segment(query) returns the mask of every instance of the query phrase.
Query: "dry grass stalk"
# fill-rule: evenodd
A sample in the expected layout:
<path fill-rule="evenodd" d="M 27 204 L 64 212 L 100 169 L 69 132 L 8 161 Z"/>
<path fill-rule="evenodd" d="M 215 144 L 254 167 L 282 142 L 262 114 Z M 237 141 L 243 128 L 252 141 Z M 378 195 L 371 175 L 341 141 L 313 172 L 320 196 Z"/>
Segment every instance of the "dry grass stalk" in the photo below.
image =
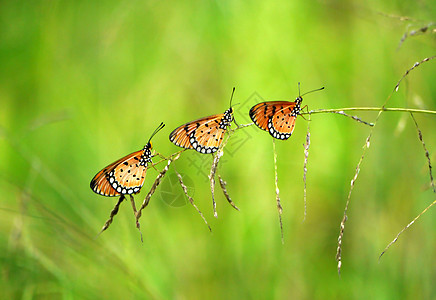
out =
<path fill-rule="evenodd" d="M 380 260 L 382 256 L 390 247 L 390 246 L 396 242 L 401 234 L 406 230 L 422 215 L 431 207 L 435 204 L 436 204 L 436 200 L 435 200 L 428 206 L 416 217 L 399 232 L 396 236 L 393 241 L 391 241 L 381 254 L 380 253 L 379 260 Z"/>
<path fill-rule="evenodd" d="M 419 62 L 417 62 L 409 69 L 408 69 L 402 77 L 397 83 L 394 89 L 396 91 L 398 91 L 399 87 L 399 86 L 402 81 L 410 72 L 411 71 L 420 65 L 433 59 L 436 58 L 436 56 L 434 56 L 426 58 Z"/>
<path fill-rule="evenodd" d="M 234 203 L 231 199 L 227 191 L 226 186 L 227 183 L 222 179 L 220 175 L 218 175 L 218 176 L 220 183 L 221 188 L 227 200 L 233 208 L 234 208 L 239 211 L 239 209 Z"/>
<path fill-rule="evenodd" d="M 343 111 L 333 111 L 330 113 L 334 113 L 342 115 L 350 118 L 356 121 L 372 127 L 374 126 L 374 123 L 371 123 L 367 122 L 356 116 L 351 115 L 347 114 Z"/>
<path fill-rule="evenodd" d="M 307 197 L 306 178 L 307 172 L 307 167 L 309 151 L 310 143 L 310 113 L 309 116 L 309 120 L 307 129 L 306 142 L 307 143 L 303 144 L 304 148 L 304 158 L 303 175 L 304 189 L 303 193 L 304 207 L 304 212 L 303 223 L 306 219 L 307 213 L 307 207 L 306 203 Z"/>
<path fill-rule="evenodd" d="M 99 235 L 107 229 L 111 224 L 115 215 L 118 213 L 120 205 L 124 201 L 125 197 L 124 195 L 121 195 L 118 201 L 112 211 L 111 211 L 109 219 L 107 220 L 102 228 L 102 229 L 98 235 Z"/>
<path fill-rule="evenodd" d="M 429 152 L 426 147 L 425 143 L 423 140 L 422 133 L 419 127 L 413 114 L 411 112 L 410 114 L 415 124 L 416 128 L 418 132 L 418 136 L 423 146 L 426 158 L 427 158 L 429 170 L 430 182 L 431 185 L 434 193 L 436 193 L 436 191 L 433 177 L 432 172 L 432 168 L 431 161 L 430 157 Z"/>
<path fill-rule="evenodd" d="M 337 267 L 339 275 L 341 271 L 342 261 L 342 241 L 344 233 L 345 225 L 346 222 L 348 218 L 347 214 L 350 201 L 352 192 L 354 188 L 354 186 L 359 174 L 361 165 L 365 156 L 366 152 L 370 145 L 370 139 L 372 135 L 372 131 L 369 136 L 368 136 L 364 146 L 363 147 L 363 152 L 361 157 L 356 168 L 356 171 L 352 180 L 351 179 L 350 188 L 347 199 L 346 204 L 344 211 L 344 215 L 340 225 L 340 232 L 338 238 L 338 244 L 336 256 L 336 259 L 338 263 Z"/>
<path fill-rule="evenodd" d="M 424 59 L 420 62 L 416 62 L 410 69 L 408 69 L 395 86 L 393 90 L 389 95 L 385 101 L 375 120 L 374 125 L 371 129 L 370 133 L 367 138 L 363 147 L 363 152 L 361 157 L 357 165 L 355 174 L 351 182 L 349 193 L 347 199 L 346 205 L 344 211 L 344 215 L 340 225 L 340 232 L 338 238 L 338 244 L 336 256 L 338 272 L 340 275 L 342 263 L 342 243 L 346 221 L 348 220 L 347 213 L 353 188 L 356 180 L 360 171 L 360 167 L 362 163 L 367 150 L 370 145 L 370 140 L 372 136 L 373 131 L 377 122 L 381 115 L 387 103 L 392 96 L 394 92 L 397 92 L 402 81 L 411 71 L 423 63 L 431 60 L 435 58 L 436 56 L 432 56 Z"/>
<path fill-rule="evenodd" d="M 215 153 L 213 162 L 211 168 L 210 174 L 208 176 L 210 182 L 213 204 L 214 217 L 218 218 L 217 217 L 216 204 L 214 197 L 215 185 L 215 176 L 218 165 L 220 158 L 224 155 L 224 151 L 223 150 L 229 140 L 231 135 L 237 130 L 248 126 L 250 126 L 254 123 L 250 123 L 252 124 L 238 126 L 237 128 L 233 130 L 229 130 L 228 133 L 227 137 L 224 141 L 220 146 L 217 152 Z"/>
<path fill-rule="evenodd" d="M 418 20 L 415 20 L 407 16 L 400 16 L 392 14 L 388 14 L 383 12 L 376 12 L 380 15 L 391 18 L 397 19 L 401 21 L 411 21 L 415 22 Z"/>
<path fill-rule="evenodd" d="M 203 220 L 209 229 L 210 232 L 212 232 L 212 230 L 207 221 L 202 213 L 195 204 L 193 198 L 188 194 L 188 190 L 185 184 L 183 182 L 182 177 L 175 169 L 175 172 L 179 180 L 179 182 L 184 192 L 191 204 L 197 211 L 200 215 Z"/>
<path fill-rule="evenodd" d="M 219 161 L 223 154 L 223 151 L 220 147 L 214 156 L 214 159 L 212 164 L 210 173 L 208 177 L 209 177 L 211 190 L 213 203 L 213 209 L 214 217 L 217 218 L 216 203 L 214 198 L 215 182 L 215 177 L 216 171 Z"/>
<path fill-rule="evenodd" d="M 409 37 L 425 34 L 429 32 L 435 33 L 436 31 L 435 29 L 429 31 L 430 28 L 435 26 L 435 23 L 431 22 L 430 23 L 421 27 L 420 28 L 408 31 L 405 32 L 402 37 L 397 48 L 397 52 L 408 37 Z"/>
<path fill-rule="evenodd" d="M 433 188 L 433 192 L 436 192 L 433 178 L 432 173 L 432 169 L 430 157 L 429 153 L 423 140 L 422 133 L 413 114 L 411 112 L 410 114 L 415 124 L 416 128 L 418 132 L 418 136 L 423 146 L 428 162 L 430 179 L 432 188 Z M 400 235 L 406 230 L 422 215 L 432 206 L 436 204 L 436 200 L 428 206 L 416 217 L 399 232 L 396 236 L 393 241 L 390 242 L 381 254 L 380 253 L 379 260 L 380 260 L 382 256 L 391 246 L 393 244 L 397 241 Z"/>
<path fill-rule="evenodd" d="M 136 226 L 139 231 L 141 239 L 141 242 L 143 242 L 143 238 L 142 233 L 140 229 L 140 224 L 138 220 L 137 221 L 136 216 L 137 212 L 135 203 L 133 195 L 130 195 L 130 197 L 131 203 L 135 218 L 136 224 Z"/>
<path fill-rule="evenodd" d="M 282 214 L 283 210 L 280 201 L 279 190 L 278 186 L 278 182 L 277 163 L 277 155 L 275 143 L 275 139 L 273 137 L 273 146 L 274 158 L 275 178 L 276 198 L 277 208 L 278 212 L 279 220 L 281 235 L 282 244 L 284 244 L 284 238 L 282 220 Z"/>
<path fill-rule="evenodd" d="M 146 196 L 139 210 L 137 211 L 136 216 L 137 223 L 142 214 L 142 210 L 148 205 L 151 197 L 154 193 L 156 189 L 161 182 L 163 178 L 168 170 L 172 162 L 176 160 L 180 157 L 180 153 L 178 153 L 175 157 L 171 157 L 168 161 L 167 165 L 164 168 L 158 175 L 155 180 L 150 190 Z"/>

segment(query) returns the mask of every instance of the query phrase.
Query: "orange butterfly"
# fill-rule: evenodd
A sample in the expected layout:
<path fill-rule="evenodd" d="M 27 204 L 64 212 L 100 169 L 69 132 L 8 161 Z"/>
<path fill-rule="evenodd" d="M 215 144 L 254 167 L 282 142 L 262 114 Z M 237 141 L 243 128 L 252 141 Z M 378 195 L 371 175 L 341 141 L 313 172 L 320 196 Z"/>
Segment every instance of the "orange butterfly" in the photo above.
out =
<path fill-rule="evenodd" d="M 170 141 L 180 147 L 188 149 L 194 149 L 203 154 L 216 152 L 221 144 L 227 128 L 234 119 L 233 114 L 233 108 L 231 107 L 223 113 L 202 118 L 189 122 L 175 129 L 169 136 Z M 230 107 L 235 89 L 233 88 L 230 104 Z"/>
<path fill-rule="evenodd" d="M 130 195 L 139 193 L 140 190 L 144 182 L 148 164 L 151 163 L 152 154 L 151 149 L 152 149 L 151 138 L 166 125 L 162 122 L 151 136 L 148 142 L 143 149 L 132 153 L 120 159 L 109 165 L 95 175 L 90 184 L 91 189 L 96 193 L 105 196 L 111 197 L 129 194 Z"/>
<path fill-rule="evenodd" d="M 275 139 L 286 140 L 291 136 L 294 129 L 296 119 L 302 109 L 301 104 L 303 100 L 302 96 L 312 92 L 324 89 L 323 86 L 322 88 L 311 91 L 297 97 L 294 102 L 282 101 L 274 101 L 258 103 L 250 109 L 249 115 L 253 122 L 261 129 L 269 132 Z"/>

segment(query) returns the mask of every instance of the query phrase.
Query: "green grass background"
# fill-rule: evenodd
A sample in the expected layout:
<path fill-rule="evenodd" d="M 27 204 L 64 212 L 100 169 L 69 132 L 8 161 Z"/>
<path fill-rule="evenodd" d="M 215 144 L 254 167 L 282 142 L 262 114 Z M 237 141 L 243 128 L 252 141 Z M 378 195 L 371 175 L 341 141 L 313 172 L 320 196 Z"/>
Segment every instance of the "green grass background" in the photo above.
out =
<path fill-rule="evenodd" d="M 301 82 L 302 93 L 325 85 L 326 90 L 303 97 L 309 109 L 370 106 L 381 106 L 405 71 L 418 61 L 435 54 L 434 24 L 425 34 L 407 38 L 400 49 L 396 49 L 405 31 L 419 28 L 435 20 L 435 4 L 431 1 L 307 1 L 3 1 L 0 5 L 0 191 L 0 254 L 1 266 L 0 295 L 2 299 L 222 299 L 226 298 L 291 299 L 430 299 L 436 297 L 436 209 L 429 210 L 378 262 L 378 256 L 395 234 L 436 198 L 429 187 L 428 165 L 414 125 L 408 113 L 384 113 L 377 124 L 352 196 L 344 238 L 342 276 L 338 277 L 335 258 L 337 238 L 349 187 L 370 128 L 336 114 L 312 115 L 307 187 L 308 215 L 303 221 L 303 152 L 307 123 L 299 117 L 292 138 L 285 142 L 277 141 L 279 184 L 282 201 L 285 245 L 281 245 L 275 197 L 272 145 L 270 135 L 253 127 L 238 131 L 230 141 L 218 172 L 228 181 L 228 191 L 241 212 L 234 211 L 217 188 L 218 219 L 213 218 L 208 175 L 211 159 L 188 150 L 174 165 L 191 181 L 190 190 L 212 227 L 212 235 L 191 205 L 168 205 L 160 187 L 140 219 L 145 242 L 141 244 L 129 203 L 124 203 L 109 230 L 95 238 L 117 200 L 96 195 L 88 186 L 92 177 L 106 165 L 131 152 L 141 149 L 160 122 L 168 124 L 153 140 L 154 148 L 165 156 L 180 150 L 167 140 L 172 129 L 188 121 L 228 109 L 231 88 L 235 85 L 236 121 L 247 124 L 248 109 L 259 100 L 293 100 L 298 94 L 297 82 Z M 430 61 L 413 70 L 390 100 L 387 106 L 436 109 L 435 61 Z M 430 115 L 416 115 L 432 159 L 436 162 L 436 118 Z M 151 168 L 137 202 L 142 202 L 157 173 Z M 359 117 L 372 122 L 377 113 L 360 112 Z M 383 14 L 410 16 L 414 21 L 404 21 Z"/>

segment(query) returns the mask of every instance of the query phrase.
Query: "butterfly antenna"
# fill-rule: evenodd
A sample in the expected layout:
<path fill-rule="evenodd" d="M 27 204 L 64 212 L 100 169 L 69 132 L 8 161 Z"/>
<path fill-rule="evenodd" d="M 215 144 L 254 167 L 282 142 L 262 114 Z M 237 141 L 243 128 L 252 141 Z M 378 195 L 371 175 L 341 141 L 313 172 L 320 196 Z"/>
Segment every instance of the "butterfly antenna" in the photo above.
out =
<path fill-rule="evenodd" d="M 300 96 L 301 98 L 300 86 L 300 82 L 298 82 L 299 98 Z"/>
<path fill-rule="evenodd" d="M 317 91 L 323 90 L 325 87 L 323 87 L 307 92 L 300 96 L 301 97 L 307 94 Z"/>
<path fill-rule="evenodd" d="M 230 101 L 230 109 L 232 106 L 232 101 L 235 90 L 235 87 L 233 87 L 233 88 Z M 236 121 L 234 116 L 233 115 L 233 120 L 235 123 L 237 127 L 239 127 L 238 123 Z M 234 105 L 236 105 L 241 103 L 238 103 Z"/>
<path fill-rule="evenodd" d="M 233 88 L 230 101 L 230 107 L 232 107 L 232 101 L 235 90 L 235 87 L 233 87 Z"/>
<path fill-rule="evenodd" d="M 162 121 L 161 123 L 152 134 L 150 138 L 149 139 L 148 144 L 156 133 L 157 135 L 157 131 L 158 133 L 163 127 L 164 129 L 165 125 Z"/>

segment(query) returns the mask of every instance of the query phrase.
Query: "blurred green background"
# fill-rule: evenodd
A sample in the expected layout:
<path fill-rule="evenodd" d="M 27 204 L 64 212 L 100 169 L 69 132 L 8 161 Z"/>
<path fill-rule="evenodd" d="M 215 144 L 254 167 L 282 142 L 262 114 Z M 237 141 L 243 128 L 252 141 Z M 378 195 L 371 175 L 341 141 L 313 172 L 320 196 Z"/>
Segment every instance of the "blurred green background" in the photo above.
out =
<path fill-rule="evenodd" d="M 303 97 L 310 109 L 348 107 L 381 106 L 405 71 L 416 62 L 435 54 L 434 24 L 425 34 L 409 37 L 397 48 L 404 33 L 434 22 L 434 1 L 326 1 L 3 1 L 0 5 L 0 188 L 2 196 L 0 207 L 1 299 L 139 299 L 265 298 L 324 299 L 428 299 L 436 297 L 436 209 L 431 209 L 400 238 L 378 263 L 378 255 L 402 228 L 436 198 L 430 189 L 427 160 L 409 114 L 384 113 L 378 122 L 351 199 L 344 239 L 342 276 L 338 277 L 335 258 L 338 232 L 350 184 L 370 128 L 340 115 L 324 114 L 312 115 L 307 187 L 307 220 L 303 222 L 303 149 L 308 122 L 299 117 L 291 140 L 277 142 L 279 183 L 282 201 L 285 245 L 281 243 L 275 199 L 273 155 L 270 135 L 253 127 L 238 131 L 231 139 L 219 169 L 240 212 L 230 207 L 217 187 L 218 220 L 213 217 L 208 175 L 212 158 L 188 151 L 174 164 L 189 184 L 191 194 L 213 228 L 212 235 L 191 205 L 180 202 L 181 188 L 167 180 L 157 191 L 140 219 L 145 242 L 141 244 L 129 203 L 124 203 L 109 230 L 96 237 L 117 200 L 92 193 L 88 182 L 103 167 L 129 153 L 141 149 L 161 120 L 168 125 L 153 139 L 155 149 L 166 156 L 180 150 L 167 140 L 172 129 L 186 122 L 204 116 L 223 112 L 228 108 L 231 89 L 235 85 L 236 121 L 248 124 L 248 108 L 263 100 L 293 100 L 298 94 L 297 82 L 301 82 L 302 93 L 325 85 L 326 90 Z M 413 70 L 390 100 L 387 106 L 436 109 L 435 60 Z M 436 118 L 431 115 L 416 115 L 432 160 L 436 165 Z M 137 202 L 141 203 L 158 172 L 151 168 Z M 376 113 L 357 112 L 366 121 L 374 121 Z M 401 20 L 395 16 L 408 16 L 413 20 Z"/>

